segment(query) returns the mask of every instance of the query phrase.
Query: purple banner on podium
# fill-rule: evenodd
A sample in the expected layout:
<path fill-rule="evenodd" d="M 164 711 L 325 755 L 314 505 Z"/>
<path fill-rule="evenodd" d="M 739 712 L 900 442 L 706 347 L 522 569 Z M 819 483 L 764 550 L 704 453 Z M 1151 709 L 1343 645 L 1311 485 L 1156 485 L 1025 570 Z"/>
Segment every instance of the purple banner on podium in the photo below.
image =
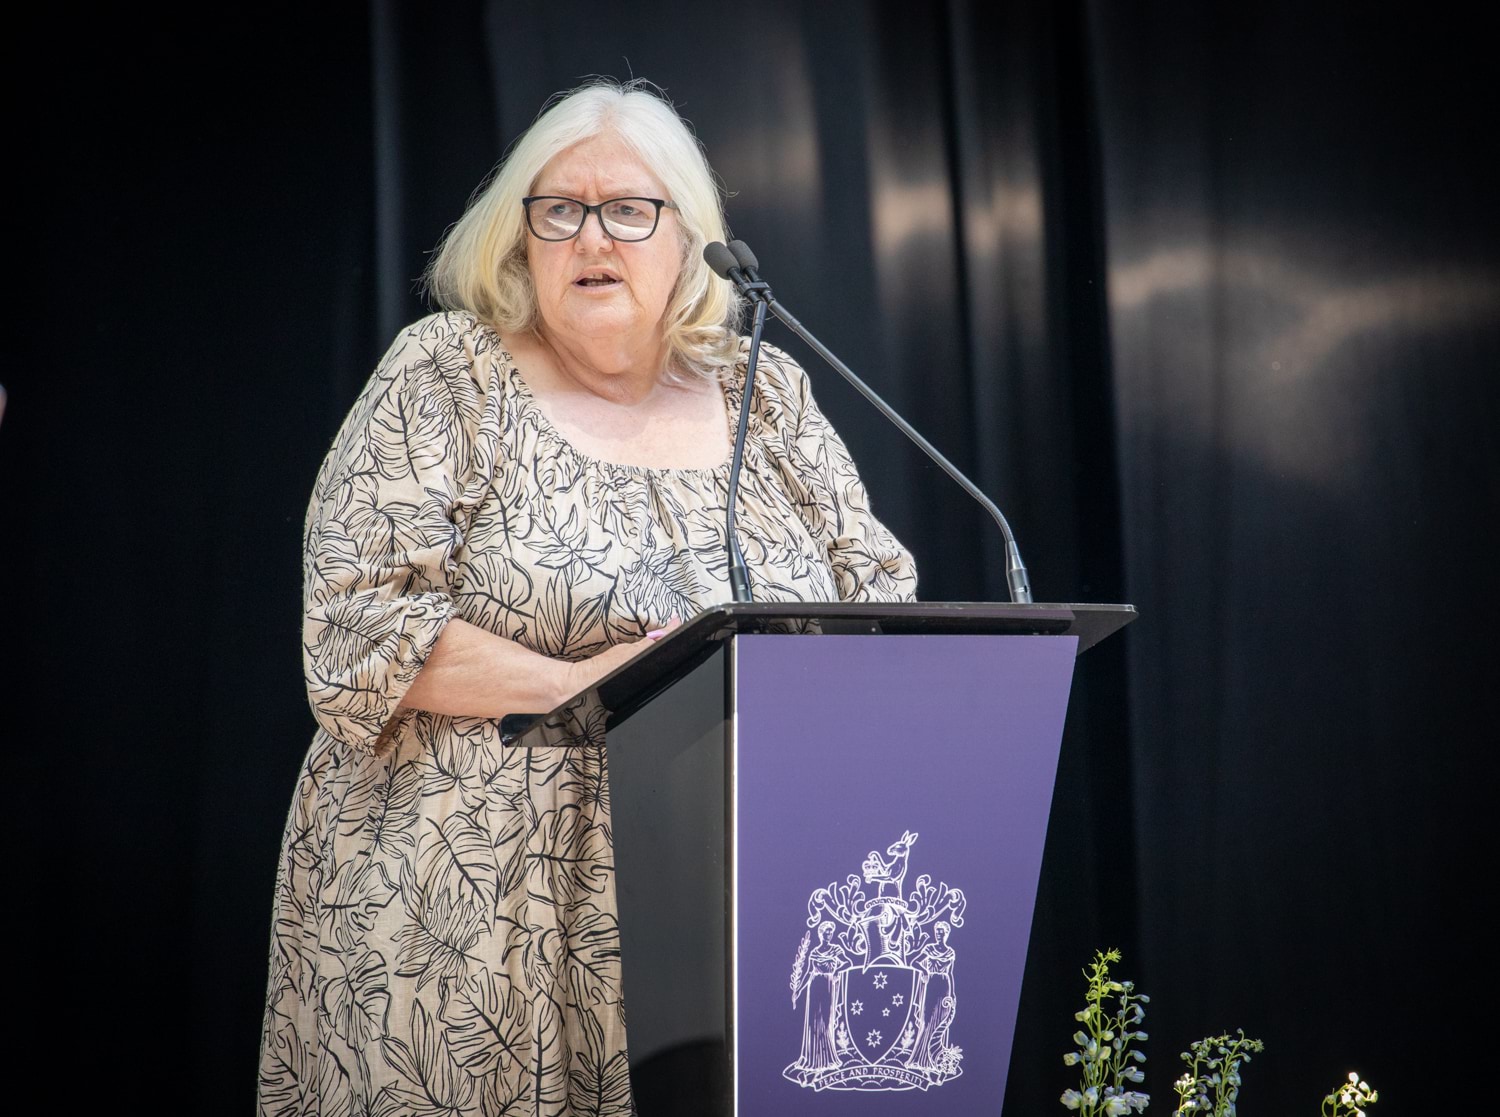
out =
<path fill-rule="evenodd" d="M 735 654 L 733 951 L 735 1112 L 742 1114 L 997 1114 L 1003 1097 L 1077 640 L 1070 636 L 741 636 Z"/>

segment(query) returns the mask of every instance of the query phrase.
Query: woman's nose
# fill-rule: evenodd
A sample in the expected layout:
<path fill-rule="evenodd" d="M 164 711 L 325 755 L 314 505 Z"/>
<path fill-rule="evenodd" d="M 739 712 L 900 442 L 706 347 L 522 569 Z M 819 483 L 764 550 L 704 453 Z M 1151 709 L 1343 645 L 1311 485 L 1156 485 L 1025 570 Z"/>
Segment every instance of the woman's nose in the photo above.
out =
<path fill-rule="evenodd" d="M 581 251 L 594 252 L 607 251 L 613 248 L 613 239 L 604 231 L 601 212 L 595 211 L 586 215 L 576 240 Z"/>

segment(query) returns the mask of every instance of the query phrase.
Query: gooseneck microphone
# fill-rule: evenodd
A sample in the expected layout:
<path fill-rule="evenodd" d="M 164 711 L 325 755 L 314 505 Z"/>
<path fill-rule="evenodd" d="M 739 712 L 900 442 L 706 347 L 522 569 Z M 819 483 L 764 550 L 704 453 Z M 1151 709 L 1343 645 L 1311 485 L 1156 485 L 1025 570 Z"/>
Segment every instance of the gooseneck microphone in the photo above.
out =
<path fill-rule="evenodd" d="M 752 392 L 770 291 L 767 285 L 749 279 L 741 274 L 734 281 L 743 290 L 755 288 L 757 295 L 755 306 L 745 380 L 740 406 L 732 454 L 726 501 L 726 535 L 729 560 L 727 574 L 734 602 L 749 602 L 753 600 L 748 571 L 737 536 L 735 521 L 735 509 Z M 740 273 L 735 258 L 728 248 L 720 242 L 713 242 L 704 249 L 704 258 L 718 275 L 725 276 L 729 270 Z"/>
<path fill-rule="evenodd" d="M 765 313 L 769 310 L 860 392 L 866 399 L 989 512 L 999 527 L 1006 545 L 1006 579 L 1012 603 L 1030 603 L 1032 599 L 1028 575 L 1012 530 L 998 506 L 812 334 L 772 296 L 770 288 L 760 277 L 757 259 L 743 240 L 733 240 L 728 246 L 715 241 L 704 248 L 704 259 L 717 274 L 729 280 L 755 304 L 755 326 L 752 335 L 751 366 L 753 370 Z M 730 489 L 731 515 L 735 486 L 732 474 Z M 742 400 L 741 431 L 742 438 L 746 411 Z M 737 438 L 735 468 L 738 464 L 739 442 Z M 731 531 L 731 547 L 739 551 Z M 748 401 L 750 381 L 747 375 L 746 397 Z"/>

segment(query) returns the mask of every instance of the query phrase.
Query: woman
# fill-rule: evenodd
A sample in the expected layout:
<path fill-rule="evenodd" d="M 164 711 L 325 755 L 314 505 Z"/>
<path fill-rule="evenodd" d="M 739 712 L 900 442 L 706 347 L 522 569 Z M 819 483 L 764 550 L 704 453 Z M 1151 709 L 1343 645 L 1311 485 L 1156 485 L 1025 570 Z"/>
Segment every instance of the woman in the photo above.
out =
<path fill-rule="evenodd" d="M 794 1007 L 798 996 L 804 996 L 804 1021 L 802 1045 L 798 1060 L 783 1070 L 783 1076 L 804 1086 L 841 1065 L 837 1034 L 840 1016 L 842 975 L 851 964 L 848 954 L 832 939 L 836 928 L 832 922 L 824 921 L 818 926 L 818 943 L 807 956 L 805 976 L 793 993 Z"/>
<path fill-rule="evenodd" d="M 957 1061 L 951 1053 L 948 1041 L 951 1024 L 956 1012 L 956 996 L 953 981 L 956 952 L 948 943 L 951 928 L 947 922 L 939 921 L 934 925 L 934 941 L 925 944 L 913 959 L 913 966 L 918 972 L 913 1001 L 919 1008 L 919 1028 L 912 1053 L 906 1065 L 935 1079 L 956 1076 L 959 1070 Z"/>
<path fill-rule="evenodd" d="M 278 883 L 259 1083 L 263 1112 L 624 1113 L 630 1111 L 603 749 L 515 750 L 500 745 L 497 719 L 508 713 L 547 711 L 617 667 L 702 605 L 729 600 L 723 531 L 731 416 L 737 413 L 744 372 L 736 295 L 701 262 L 702 245 L 725 236 L 719 195 L 699 145 L 668 103 L 639 87 L 593 84 L 565 96 L 539 117 L 445 240 L 428 279 L 445 312 L 420 320 L 394 341 L 346 420 L 318 476 L 306 523 L 304 660 L 316 731 L 289 816 Z M 846 450 L 813 403 L 804 374 L 784 353 L 762 351 L 736 521 L 758 600 L 910 599 L 916 580 L 910 557 L 874 518 Z"/>

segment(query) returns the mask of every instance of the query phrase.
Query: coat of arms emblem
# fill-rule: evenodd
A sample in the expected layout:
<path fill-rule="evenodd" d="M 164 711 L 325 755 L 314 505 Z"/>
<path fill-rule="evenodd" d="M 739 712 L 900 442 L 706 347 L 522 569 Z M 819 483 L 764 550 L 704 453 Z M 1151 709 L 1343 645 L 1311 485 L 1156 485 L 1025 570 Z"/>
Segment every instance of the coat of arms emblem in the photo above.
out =
<path fill-rule="evenodd" d="M 903 895 L 911 848 L 919 835 L 908 831 L 882 854 L 873 849 L 864 860 L 860 874 L 815 890 L 809 898 L 807 924 L 793 964 L 790 985 L 793 1007 L 802 1007 L 802 1044 L 798 1059 L 783 1070 L 785 1079 L 815 1090 L 925 1090 L 961 1075 L 962 1049 L 951 1043 L 950 1032 L 956 1013 L 954 974 L 956 952 L 950 941 L 952 931 L 963 926 L 964 893 L 925 874 L 918 876 L 910 892 Z"/>

